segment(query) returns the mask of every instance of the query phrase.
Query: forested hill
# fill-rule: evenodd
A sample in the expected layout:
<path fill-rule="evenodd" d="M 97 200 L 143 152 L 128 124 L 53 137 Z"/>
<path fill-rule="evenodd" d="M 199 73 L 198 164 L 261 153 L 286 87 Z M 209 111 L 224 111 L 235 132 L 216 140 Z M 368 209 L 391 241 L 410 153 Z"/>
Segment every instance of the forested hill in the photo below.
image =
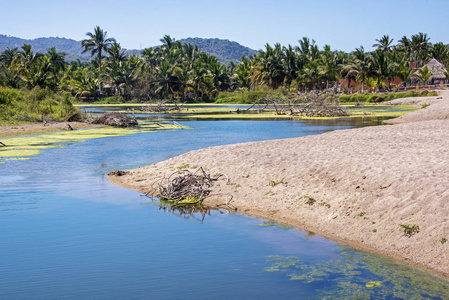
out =
<path fill-rule="evenodd" d="M 81 54 L 81 42 L 71 39 L 56 37 L 29 39 L 24 39 L 0 34 L 0 52 L 4 51 L 8 46 L 11 49 L 16 47 L 20 49 L 23 44 L 31 44 L 33 51 L 36 52 L 45 53 L 50 47 L 55 47 L 57 51 L 62 51 L 66 53 L 66 59 L 69 61 L 79 59 L 83 61 L 87 61 L 91 58 L 90 53 Z M 223 63 L 227 63 L 240 59 L 242 55 L 250 56 L 255 54 L 258 52 L 243 46 L 238 43 L 227 40 L 215 39 L 194 38 L 180 39 L 181 43 L 190 43 L 198 46 L 201 50 L 206 52 L 210 55 L 214 55 Z M 139 54 L 141 50 L 128 50 L 126 54 Z"/>
<path fill-rule="evenodd" d="M 210 55 L 216 56 L 222 63 L 228 63 L 231 61 L 236 61 L 240 59 L 243 54 L 249 57 L 258 53 L 258 51 L 249 48 L 241 45 L 239 43 L 232 41 L 215 38 L 188 38 L 179 40 L 182 43 L 189 43 L 193 45 L 198 45 L 201 51 L 204 51 Z"/>
<path fill-rule="evenodd" d="M 66 59 L 69 61 L 79 59 L 86 61 L 90 59 L 90 53 L 81 54 L 81 47 L 80 42 L 72 39 L 62 38 L 57 37 L 39 38 L 28 40 L 30 39 L 21 39 L 21 38 L 3 35 L 0 34 L 0 52 L 3 51 L 8 47 L 11 49 L 16 47 L 20 49 L 23 44 L 29 44 L 32 46 L 33 52 L 45 53 L 50 47 L 55 47 L 57 51 L 66 52 Z"/>

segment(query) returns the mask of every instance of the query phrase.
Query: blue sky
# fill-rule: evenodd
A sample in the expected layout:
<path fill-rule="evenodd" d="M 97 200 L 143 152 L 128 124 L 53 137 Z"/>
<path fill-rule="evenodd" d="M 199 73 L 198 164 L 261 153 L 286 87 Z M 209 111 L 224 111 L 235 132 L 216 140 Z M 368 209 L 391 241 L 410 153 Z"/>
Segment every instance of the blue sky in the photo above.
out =
<path fill-rule="evenodd" d="M 440 42 L 449 43 L 449 0 L 443 0 L 360 0 L 356 1 L 330 0 L 276 0 L 230 0 L 226 1 L 180 0 L 131 0 L 125 1 L 111 0 L 107 1 L 99 0 L 58 1 L 54 0 L 16 0 L 2 2 L 0 12 L 0 34 L 4 34 L 28 39 L 40 37 L 63 37 L 80 40 L 97 25 L 108 32 L 108 36 L 113 37 L 124 47 L 130 49 L 137 49 L 158 45 L 160 40 L 166 33 L 177 39 L 190 37 L 217 38 L 228 39 L 257 50 L 263 48 L 266 43 L 272 44 L 276 43 L 298 45 L 297 41 L 304 36 L 314 39 L 321 48 L 326 44 L 332 45 L 332 49 L 350 51 L 362 45 L 367 49 L 371 49 L 371 45 L 384 34 L 390 35 L 395 43 L 404 35 L 409 37 L 419 32 L 427 33 L 433 43 Z"/>

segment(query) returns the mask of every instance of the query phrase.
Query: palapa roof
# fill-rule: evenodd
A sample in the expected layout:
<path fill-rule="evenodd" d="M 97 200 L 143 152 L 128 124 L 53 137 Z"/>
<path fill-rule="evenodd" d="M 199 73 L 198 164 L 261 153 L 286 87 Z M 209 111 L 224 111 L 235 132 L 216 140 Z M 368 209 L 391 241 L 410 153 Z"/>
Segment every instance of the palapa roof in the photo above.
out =
<path fill-rule="evenodd" d="M 445 80 L 446 78 L 445 76 L 441 70 L 445 70 L 445 68 L 443 64 L 438 61 L 434 58 L 433 58 L 423 67 L 426 67 L 427 66 L 432 73 L 432 76 L 428 79 L 431 80 L 433 79 L 438 80 Z"/>

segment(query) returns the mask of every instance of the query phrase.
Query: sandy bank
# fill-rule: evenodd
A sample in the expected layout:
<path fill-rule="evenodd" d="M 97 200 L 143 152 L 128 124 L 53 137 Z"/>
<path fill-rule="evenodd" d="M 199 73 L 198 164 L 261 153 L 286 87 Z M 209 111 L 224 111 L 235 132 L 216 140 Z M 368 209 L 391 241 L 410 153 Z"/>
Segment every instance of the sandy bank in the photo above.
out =
<path fill-rule="evenodd" d="M 440 243 L 442 238 L 449 238 L 449 92 L 443 92 L 441 97 L 433 97 L 418 100 L 432 105 L 402 117 L 400 121 L 405 124 L 335 131 L 315 136 L 213 147 L 195 151 L 152 165 L 132 170 L 122 176 L 109 176 L 110 180 L 119 185 L 145 193 L 151 183 L 186 163 L 193 167 L 202 166 L 211 174 L 226 173 L 233 184 L 222 183 L 213 187 L 213 193 L 231 193 L 234 197 L 232 203 L 241 212 L 264 217 L 288 223 L 323 234 L 332 238 L 401 259 L 449 276 L 449 243 Z M 406 237 L 398 224 L 418 225 L 421 231 L 410 237 Z M 224 202 L 226 197 L 218 196 L 206 200 L 206 204 L 213 206 Z M 273 186 L 269 185 L 270 181 L 281 181 L 284 177 L 284 182 Z"/>
<path fill-rule="evenodd" d="M 58 123 L 48 123 L 44 125 L 43 123 L 38 123 L 15 125 L 0 125 L 0 137 L 7 137 L 25 135 L 35 134 L 47 132 L 63 130 L 67 130 L 68 124 L 74 129 L 84 128 L 91 127 L 96 127 L 97 125 L 90 124 L 81 122 L 62 122 Z"/>

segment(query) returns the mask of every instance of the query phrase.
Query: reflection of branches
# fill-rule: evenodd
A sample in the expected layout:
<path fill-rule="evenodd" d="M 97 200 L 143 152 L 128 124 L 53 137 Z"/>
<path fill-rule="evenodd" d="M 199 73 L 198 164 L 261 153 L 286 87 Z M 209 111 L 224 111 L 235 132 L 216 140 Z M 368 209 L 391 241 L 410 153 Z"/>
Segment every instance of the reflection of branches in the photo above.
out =
<path fill-rule="evenodd" d="M 198 204 L 194 205 L 182 206 L 175 206 L 161 202 L 158 210 L 163 210 L 164 212 L 168 212 L 184 219 L 194 219 L 202 223 L 203 223 L 206 216 L 210 216 L 211 212 L 211 208 L 206 207 Z"/>

